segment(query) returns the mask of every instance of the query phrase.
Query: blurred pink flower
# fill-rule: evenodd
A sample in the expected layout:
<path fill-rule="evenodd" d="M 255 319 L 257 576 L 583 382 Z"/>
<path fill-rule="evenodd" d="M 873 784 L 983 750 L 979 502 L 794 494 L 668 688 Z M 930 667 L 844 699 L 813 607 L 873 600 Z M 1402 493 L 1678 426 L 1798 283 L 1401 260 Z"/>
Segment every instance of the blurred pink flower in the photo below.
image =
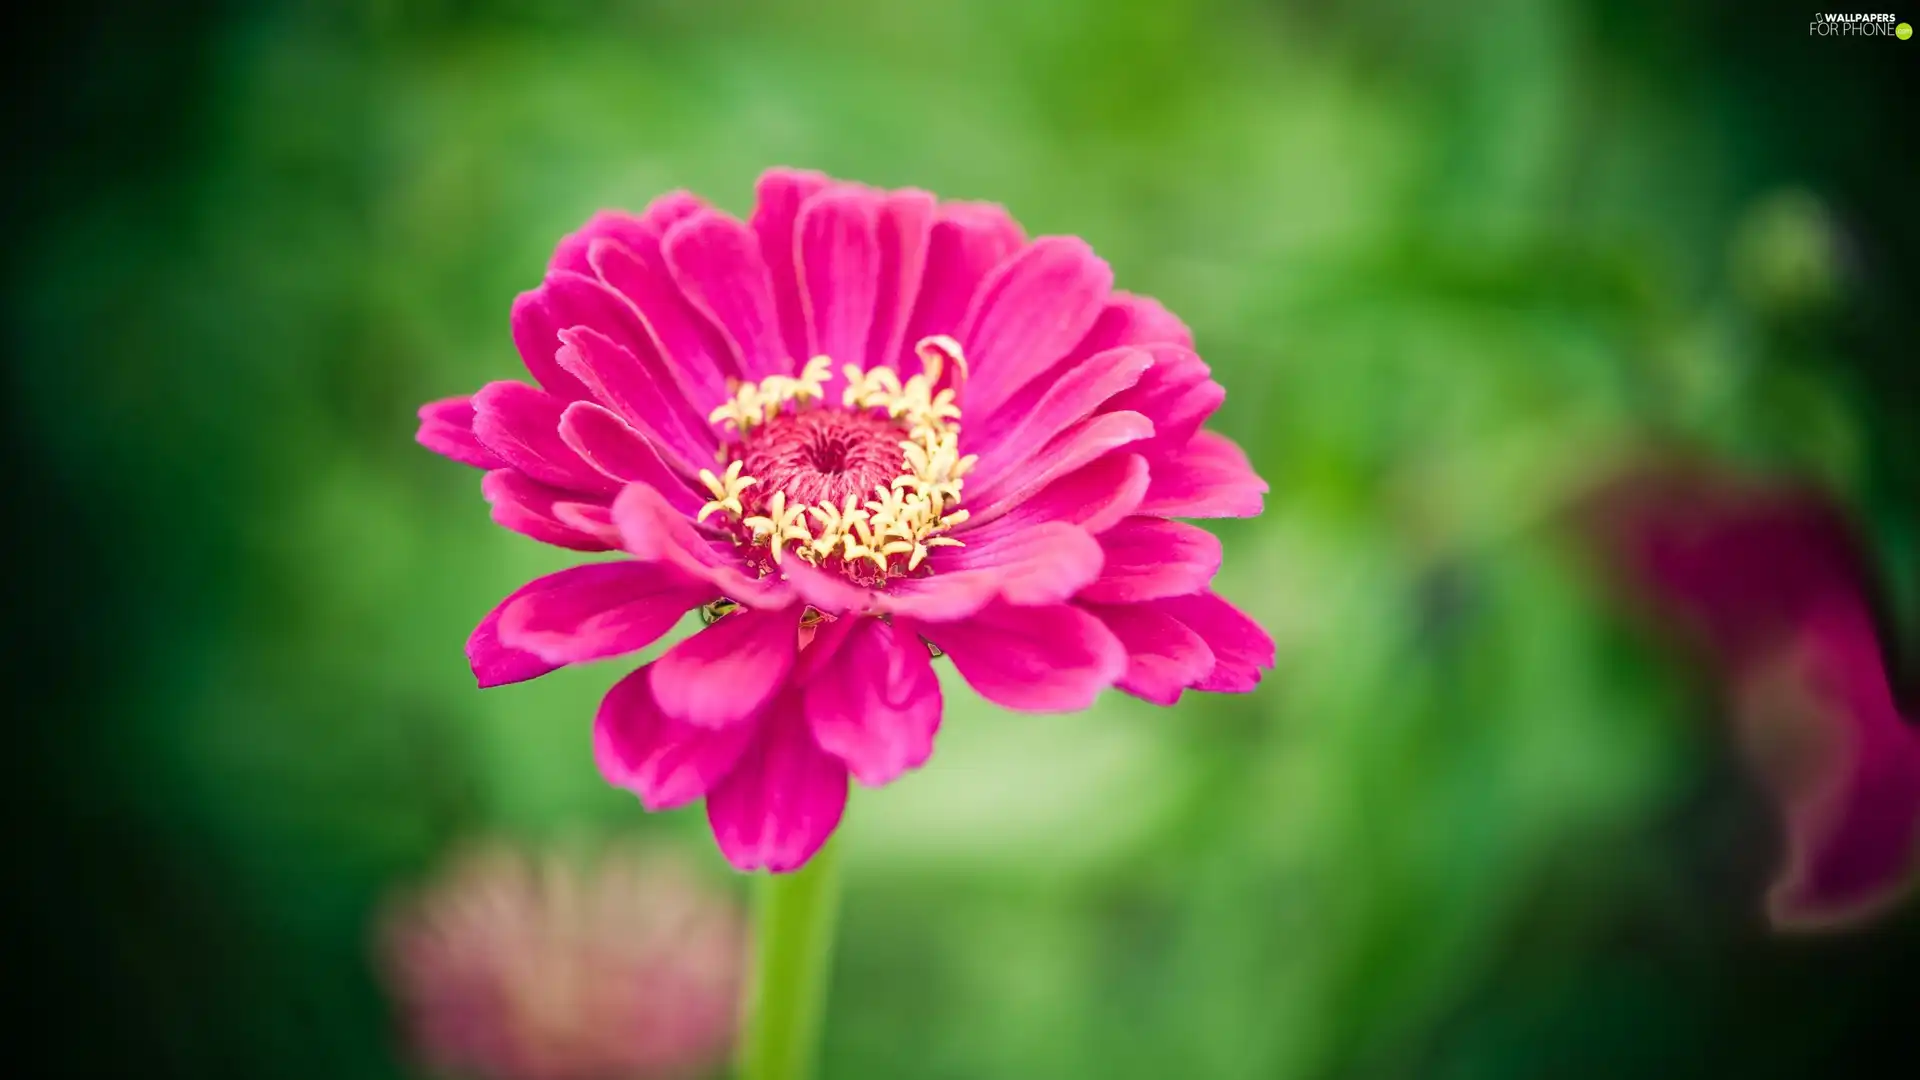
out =
<path fill-rule="evenodd" d="M 551 545 L 628 555 L 551 574 L 516 591 L 483 620 L 467 646 L 480 685 L 492 686 L 647 647 L 693 608 L 705 606 L 712 625 L 616 684 L 598 711 L 594 745 L 603 774 L 657 811 L 704 799 L 716 841 L 735 867 L 789 871 L 805 863 L 838 826 L 851 777 L 878 786 L 927 761 L 943 709 L 928 642 L 984 697 L 1012 710 L 1081 710 L 1109 685 L 1164 705 L 1188 690 L 1251 691 L 1274 656 L 1269 636 L 1210 588 L 1222 551 L 1210 532 L 1172 519 L 1257 515 L 1266 489 L 1236 444 L 1201 427 L 1225 398 L 1181 323 L 1153 300 L 1112 290 L 1111 269 L 1075 237 L 1028 239 L 1001 208 L 838 182 L 818 174 L 776 169 L 762 176 L 752 218 L 742 223 L 681 192 L 661 197 L 638 216 L 602 212 L 558 246 L 544 283 L 514 305 L 513 338 L 538 387 L 507 381 L 422 408 L 421 444 L 487 472 L 481 485 L 498 523 Z"/>
<path fill-rule="evenodd" d="M 1743 746 L 1783 808 L 1788 853 L 1768 896 L 1768 912 L 1778 926 L 1812 926 L 1854 921 L 1880 910 L 1903 894 L 1920 866 L 1920 731 L 1899 712 L 1891 690 L 1887 654 L 1874 617 L 1880 594 L 1861 544 L 1840 507 L 1821 490 L 1750 484 L 1705 470 L 1673 468 L 1634 472 L 1608 486 L 1594 502 L 1589 519 L 1611 563 L 1648 614 L 1677 633 L 1717 672 L 1734 707 Z"/>
<path fill-rule="evenodd" d="M 744 923 L 731 898 L 698 880 L 682 861 L 660 852 L 623 850 L 586 865 L 554 857 L 536 859 L 505 847 L 471 852 L 421 890 L 396 900 L 380 923 L 381 966 L 406 1036 L 420 1060 L 435 1071 L 508 1080 L 650 1080 L 717 1074 L 732 1044 L 736 992 L 743 959 Z"/>

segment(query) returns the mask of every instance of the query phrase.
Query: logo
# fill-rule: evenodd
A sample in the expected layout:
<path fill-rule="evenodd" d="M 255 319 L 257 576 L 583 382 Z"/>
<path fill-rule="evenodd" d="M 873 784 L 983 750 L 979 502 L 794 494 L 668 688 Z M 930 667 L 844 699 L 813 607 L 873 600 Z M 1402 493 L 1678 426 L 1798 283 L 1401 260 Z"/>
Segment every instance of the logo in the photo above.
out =
<path fill-rule="evenodd" d="M 1897 22 L 1893 14 L 1831 13 L 1816 13 L 1809 25 L 1809 36 L 1891 36 L 1903 41 L 1912 38 L 1912 27 L 1906 22 Z"/>

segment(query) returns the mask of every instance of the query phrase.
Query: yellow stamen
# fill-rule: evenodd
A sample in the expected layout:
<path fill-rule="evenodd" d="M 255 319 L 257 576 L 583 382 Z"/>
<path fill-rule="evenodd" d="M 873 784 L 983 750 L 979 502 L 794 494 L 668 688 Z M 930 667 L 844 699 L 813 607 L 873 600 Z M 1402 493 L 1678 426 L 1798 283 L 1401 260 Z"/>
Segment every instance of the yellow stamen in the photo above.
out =
<path fill-rule="evenodd" d="M 695 520 L 703 522 L 714 512 L 729 511 L 736 516 L 742 515 L 744 511 L 740 497 L 744 490 L 757 482 L 757 478 L 740 476 L 743 462 L 735 460 L 727 468 L 722 479 L 706 468 L 700 471 L 699 478 L 714 498 L 702 506 Z"/>
<path fill-rule="evenodd" d="M 808 508 L 803 505 L 788 506 L 785 491 L 776 491 L 769 502 L 766 514 L 745 518 L 743 524 L 752 531 L 754 538 L 768 540 L 774 562 L 779 565 L 787 542 L 794 539 L 804 544 L 811 543 L 812 537 L 801 519 Z"/>
<path fill-rule="evenodd" d="M 830 503 L 824 503 L 807 508 L 819 524 L 819 530 L 812 542 L 811 548 L 818 556 L 825 557 L 841 544 L 841 539 L 856 522 L 864 524 L 868 518 L 867 511 L 858 507 L 858 496 L 849 494 L 839 508 Z"/>
<path fill-rule="evenodd" d="M 826 355 L 812 357 L 804 368 L 799 378 L 792 381 L 793 398 L 798 404 L 805 405 L 823 399 L 825 392 L 825 383 L 831 378 L 831 361 Z"/>

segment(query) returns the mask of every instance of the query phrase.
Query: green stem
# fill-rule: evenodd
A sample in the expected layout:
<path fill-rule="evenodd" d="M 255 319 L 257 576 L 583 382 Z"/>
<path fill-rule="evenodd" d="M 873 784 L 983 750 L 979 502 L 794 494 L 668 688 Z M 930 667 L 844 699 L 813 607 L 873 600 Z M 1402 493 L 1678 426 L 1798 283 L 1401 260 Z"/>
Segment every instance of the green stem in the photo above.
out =
<path fill-rule="evenodd" d="M 738 1067 L 738 1080 L 808 1080 L 813 1075 L 820 1028 L 825 1012 L 839 896 L 838 843 L 828 843 L 800 872 L 765 876 L 756 882 L 754 967 L 743 990 L 742 1029 Z"/>

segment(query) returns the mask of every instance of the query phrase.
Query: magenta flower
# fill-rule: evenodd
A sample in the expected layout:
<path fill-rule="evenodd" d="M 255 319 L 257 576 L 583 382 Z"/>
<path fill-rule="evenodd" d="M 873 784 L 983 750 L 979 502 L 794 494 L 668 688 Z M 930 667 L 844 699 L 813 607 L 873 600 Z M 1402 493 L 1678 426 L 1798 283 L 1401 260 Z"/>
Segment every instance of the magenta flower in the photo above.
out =
<path fill-rule="evenodd" d="M 425 887 L 396 899 L 382 915 L 378 936 L 380 968 L 411 1052 L 436 1072 L 508 1080 L 670 1080 L 714 1074 L 726 1058 L 734 1038 L 736 1002 L 746 938 L 745 919 L 729 896 L 708 886 L 666 850 L 619 850 L 588 864 L 552 857 L 535 859 L 510 848 L 492 847 L 468 853 Z"/>
<path fill-rule="evenodd" d="M 1879 595 L 1865 554 L 1841 509 L 1822 491 L 1747 485 L 1709 471 L 1661 470 L 1633 474 L 1615 483 L 1595 503 L 1593 520 L 1609 559 L 1653 618 L 1678 634 L 1716 671 L 1732 704 L 1742 744 L 1782 807 L 1787 857 L 1768 895 L 1768 912 L 1778 926 L 1811 926 L 1856 921 L 1885 907 L 1905 891 L 1920 864 L 1920 732 L 1897 709 L 1875 613 Z"/>
<path fill-rule="evenodd" d="M 506 598 L 474 631 L 467 652 L 482 687 L 645 648 L 697 606 L 712 624 L 613 686 L 596 716 L 595 747 L 602 773 L 656 811 L 704 799 L 717 843 L 735 867 L 787 871 L 803 865 L 838 826 L 851 777 L 880 786 L 927 761 L 943 708 L 929 642 L 990 702 L 1033 713 L 1084 709 L 1107 686 L 1167 705 L 1188 689 L 1248 692 L 1274 660 L 1268 635 L 1209 588 L 1222 554 L 1211 533 L 1173 519 L 1257 515 L 1266 489 L 1234 442 L 1201 428 L 1224 398 L 1182 324 L 1153 300 L 1112 290 L 1112 270 L 1075 237 L 1027 238 L 1002 209 L 775 169 L 761 178 L 753 217 L 742 223 L 681 192 L 660 198 L 638 216 L 602 212 L 559 245 L 542 286 L 518 298 L 511 323 L 520 354 L 539 386 L 504 381 L 422 409 L 421 444 L 487 472 L 481 486 L 499 524 L 558 547 L 626 554 L 540 578 Z"/>

